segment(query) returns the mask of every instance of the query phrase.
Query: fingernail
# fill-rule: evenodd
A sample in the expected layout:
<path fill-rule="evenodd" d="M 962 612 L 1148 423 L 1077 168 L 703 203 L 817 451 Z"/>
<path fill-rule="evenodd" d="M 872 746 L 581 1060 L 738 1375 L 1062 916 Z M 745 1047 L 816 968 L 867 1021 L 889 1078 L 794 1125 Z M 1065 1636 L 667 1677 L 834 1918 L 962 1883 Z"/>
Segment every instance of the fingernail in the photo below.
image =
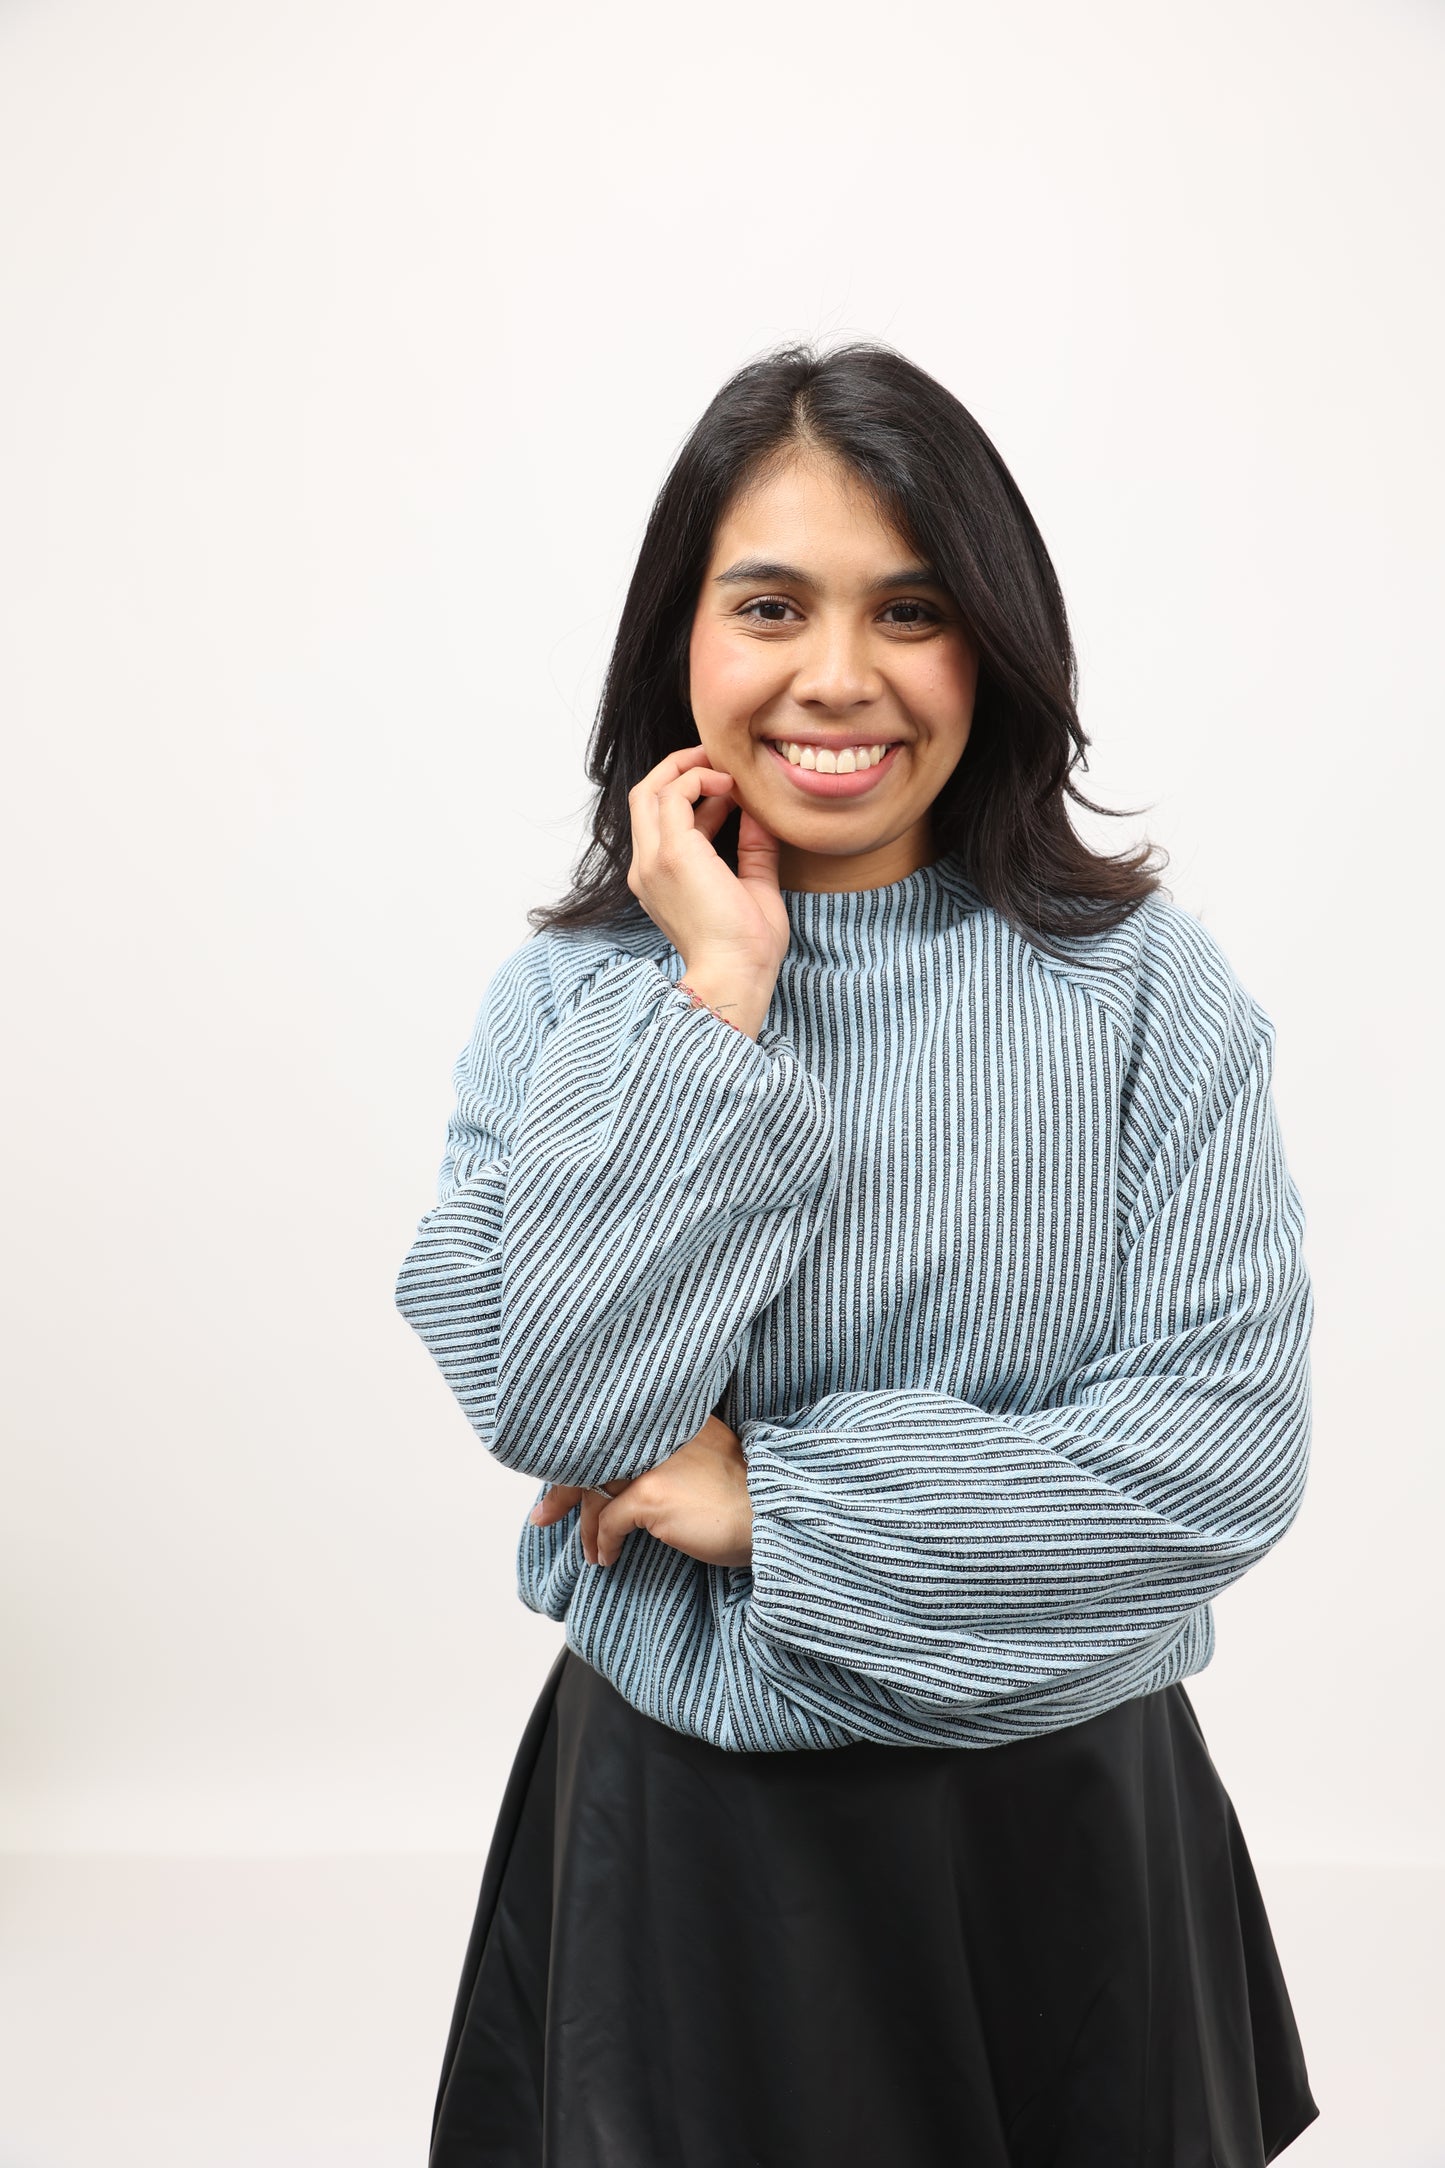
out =
<path fill-rule="evenodd" d="M 540 1522 L 543 1516 L 543 1506 L 540 1501 L 530 1512 L 529 1519 L 533 1522 Z"/>

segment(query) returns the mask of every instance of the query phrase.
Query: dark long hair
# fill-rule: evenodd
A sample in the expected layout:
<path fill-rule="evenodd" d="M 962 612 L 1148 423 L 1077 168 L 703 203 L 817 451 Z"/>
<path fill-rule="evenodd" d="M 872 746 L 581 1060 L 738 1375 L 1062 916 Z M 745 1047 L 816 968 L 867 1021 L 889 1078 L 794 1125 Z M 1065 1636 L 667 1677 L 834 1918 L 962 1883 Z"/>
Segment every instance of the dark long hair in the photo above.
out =
<path fill-rule="evenodd" d="M 1121 818 L 1083 795 L 1071 778 L 1089 743 L 1077 715 L 1077 665 L 1062 593 L 1038 527 L 995 447 L 962 403 L 928 373 L 882 342 L 856 340 L 822 355 L 813 345 L 789 344 L 743 366 L 719 390 L 686 440 L 654 502 L 620 618 L 587 755 L 586 776 L 597 789 L 591 834 L 566 897 L 527 913 L 534 931 L 627 923 L 642 909 L 625 883 L 631 856 L 630 787 L 670 751 L 698 741 L 687 692 L 691 626 L 717 527 L 733 497 L 797 454 L 830 453 L 851 469 L 882 516 L 937 570 L 980 653 L 973 721 L 962 756 L 929 808 L 934 851 L 950 854 L 982 900 L 1049 949 L 1058 937 L 1115 927 L 1160 883 L 1152 844 L 1110 856 L 1093 851 L 1071 825 L 1066 801 Z M 736 871 L 737 809 L 713 840 L 719 855 Z"/>

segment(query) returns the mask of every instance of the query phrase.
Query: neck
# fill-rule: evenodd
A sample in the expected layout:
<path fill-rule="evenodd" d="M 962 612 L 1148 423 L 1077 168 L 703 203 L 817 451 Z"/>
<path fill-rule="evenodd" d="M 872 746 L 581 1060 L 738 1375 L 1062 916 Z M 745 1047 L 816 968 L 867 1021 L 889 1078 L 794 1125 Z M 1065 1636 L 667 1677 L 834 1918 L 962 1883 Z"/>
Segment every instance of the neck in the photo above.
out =
<path fill-rule="evenodd" d="M 820 893 L 843 893 L 877 888 L 903 879 L 934 861 L 936 854 L 929 824 L 926 817 L 903 835 L 873 848 L 843 854 L 813 851 L 784 841 L 780 842 L 778 877 L 781 890 Z"/>

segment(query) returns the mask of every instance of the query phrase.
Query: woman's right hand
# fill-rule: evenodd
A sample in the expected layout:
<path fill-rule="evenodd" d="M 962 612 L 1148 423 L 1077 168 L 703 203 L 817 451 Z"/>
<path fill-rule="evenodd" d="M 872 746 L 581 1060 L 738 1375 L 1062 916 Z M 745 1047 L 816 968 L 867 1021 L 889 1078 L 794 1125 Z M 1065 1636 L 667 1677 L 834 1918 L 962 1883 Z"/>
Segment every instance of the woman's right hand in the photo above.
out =
<path fill-rule="evenodd" d="M 729 773 L 712 769 L 700 744 L 669 753 L 629 793 L 632 827 L 632 856 L 627 886 L 685 961 L 687 981 L 752 1036 L 763 1019 L 790 936 L 788 915 L 778 881 L 779 841 L 740 804 Z M 712 840 L 735 805 L 740 815 L 736 876 L 714 849 Z"/>
<path fill-rule="evenodd" d="M 599 1492 L 605 1491 L 610 1498 L 620 1495 L 635 1478 L 607 1479 L 601 1486 L 551 1484 L 527 1517 L 535 1525 L 548 1526 L 564 1518 L 580 1505 L 579 1529 L 584 1557 L 588 1563 L 597 1564 L 598 1523 L 606 1502 Z"/>

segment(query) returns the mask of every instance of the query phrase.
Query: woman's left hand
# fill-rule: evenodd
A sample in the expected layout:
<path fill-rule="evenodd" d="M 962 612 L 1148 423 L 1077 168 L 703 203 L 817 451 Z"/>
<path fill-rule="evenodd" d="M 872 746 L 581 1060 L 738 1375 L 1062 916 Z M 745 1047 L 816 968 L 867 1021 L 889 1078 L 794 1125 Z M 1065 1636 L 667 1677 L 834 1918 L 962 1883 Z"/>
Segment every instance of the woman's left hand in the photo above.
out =
<path fill-rule="evenodd" d="M 644 1527 L 659 1540 L 704 1562 L 727 1567 L 748 1566 L 752 1557 L 752 1509 L 746 1482 L 746 1465 L 738 1435 L 715 1414 L 708 1417 L 701 1429 L 660 1464 L 635 1477 L 605 1482 L 601 1487 L 612 1495 L 612 1504 L 604 1504 L 592 1488 L 552 1485 L 532 1516 L 542 1526 L 563 1516 L 581 1501 L 584 1556 L 592 1563 L 605 1566 L 615 1561 L 628 1531 Z"/>

